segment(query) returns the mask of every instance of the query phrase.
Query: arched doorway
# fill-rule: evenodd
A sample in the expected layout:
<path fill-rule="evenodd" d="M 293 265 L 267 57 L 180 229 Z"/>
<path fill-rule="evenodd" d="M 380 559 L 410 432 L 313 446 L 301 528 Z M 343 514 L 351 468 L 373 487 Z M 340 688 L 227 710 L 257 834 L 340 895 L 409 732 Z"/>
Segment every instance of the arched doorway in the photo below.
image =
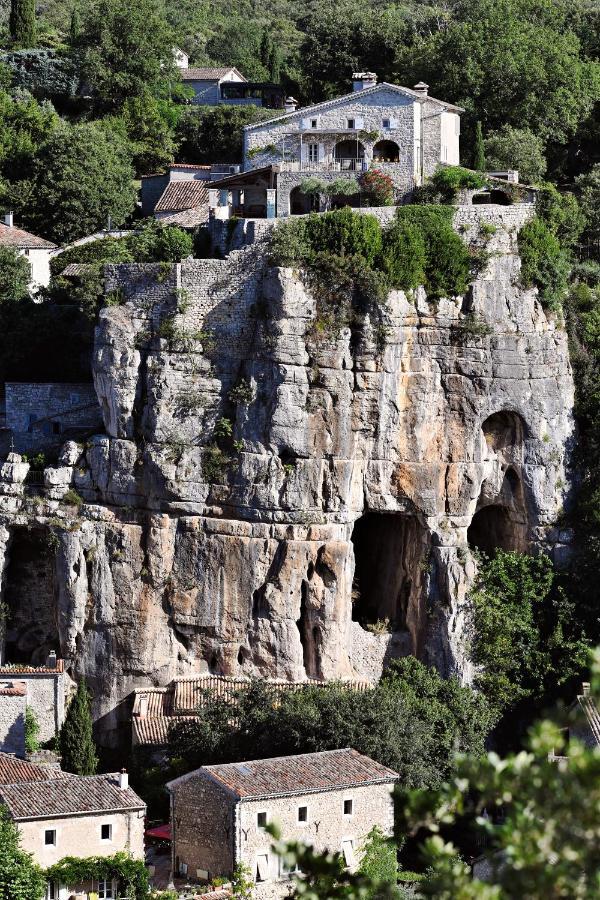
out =
<path fill-rule="evenodd" d="M 472 205 L 479 205 L 492 204 L 504 206 L 512 205 L 512 199 L 508 193 L 499 189 L 495 189 L 472 195 Z"/>
<path fill-rule="evenodd" d="M 336 143 L 334 150 L 334 158 L 338 169 L 342 171 L 362 171 L 364 163 L 365 151 L 363 144 L 358 140 L 347 139 Z"/>
<path fill-rule="evenodd" d="M 373 162 L 399 162 L 400 158 L 400 151 L 399 147 L 394 141 L 388 140 L 381 140 L 376 143 L 373 148 Z"/>
<path fill-rule="evenodd" d="M 290 215 L 304 215 L 314 211 L 319 211 L 320 205 L 319 195 L 314 193 L 309 194 L 302 191 L 299 184 L 291 190 L 289 199 Z"/>

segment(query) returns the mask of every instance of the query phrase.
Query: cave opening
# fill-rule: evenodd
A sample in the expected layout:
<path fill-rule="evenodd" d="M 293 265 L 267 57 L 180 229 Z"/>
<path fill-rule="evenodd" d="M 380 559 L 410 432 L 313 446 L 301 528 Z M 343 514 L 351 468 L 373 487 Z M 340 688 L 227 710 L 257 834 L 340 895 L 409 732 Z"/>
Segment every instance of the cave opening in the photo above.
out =
<path fill-rule="evenodd" d="M 45 663 L 50 651 L 55 650 L 59 656 L 60 645 L 58 626 L 57 596 L 54 551 L 51 545 L 49 529 L 16 528 L 13 533 L 8 549 L 8 561 L 3 580 L 3 601 L 7 609 L 4 657 L 7 663 L 17 663 L 37 666 Z"/>
<path fill-rule="evenodd" d="M 491 557 L 499 549 L 507 551 L 519 551 L 523 549 L 523 525 L 515 519 L 508 508 L 500 505 L 488 505 L 476 512 L 467 531 L 467 540 L 469 545 Z"/>
<path fill-rule="evenodd" d="M 363 626 L 385 622 L 388 631 L 406 630 L 410 625 L 411 613 L 415 613 L 419 605 L 428 543 L 426 530 L 415 516 L 402 514 L 369 512 L 355 522 L 352 534 L 355 562 L 355 567 L 352 591 L 352 618 Z"/>

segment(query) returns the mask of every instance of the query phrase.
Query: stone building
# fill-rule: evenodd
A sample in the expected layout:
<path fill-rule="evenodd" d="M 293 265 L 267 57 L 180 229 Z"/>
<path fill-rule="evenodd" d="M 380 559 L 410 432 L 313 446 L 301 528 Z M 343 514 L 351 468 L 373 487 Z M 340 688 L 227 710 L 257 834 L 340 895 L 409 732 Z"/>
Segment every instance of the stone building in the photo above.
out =
<path fill-rule="evenodd" d="M 16 664 L 0 666 L 0 751 L 20 753 L 16 746 L 13 750 L 4 745 L 18 740 L 26 706 L 32 709 L 40 728 L 38 739 L 42 744 L 56 737 L 64 721 L 66 709 L 66 696 L 70 679 L 65 671 L 63 660 L 57 660 L 55 654 L 51 654 L 45 665 L 37 667 Z M 14 686 L 5 690 L 14 691 L 2 697 L 2 686 L 10 683 Z M 11 717 L 14 724 L 11 729 L 9 721 Z M 1 736 L 4 730 L 4 742 Z"/>
<path fill-rule="evenodd" d="M 280 86 L 269 82 L 249 82 L 236 67 L 179 67 L 182 80 L 185 86 L 192 89 L 193 93 L 191 103 L 198 105 L 253 105 L 271 108 L 283 108 L 284 92 Z"/>
<path fill-rule="evenodd" d="M 14 226 L 13 213 L 8 213 L 3 216 L 3 220 L 0 224 L 0 246 L 10 247 L 26 258 L 30 267 L 30 278 L 29 287 L 32 293 L 36 293 L 40 287 L 47 287 L 50 281 L 50 260 L 58 248 L 53 243 Z"/>
<path fill-rule="evenodd" d="M 202 881 L 231 873 L 239 862 L 248 866 L 255 882 L 256 899 L 286 896 L 289 892 L 291 873 L 271 850 L 272 838 L 263 828 L 267 823 L 278 822 L 284 840 L 298 840 L 312 845 L 317 852 L 327 850 L 340 852 L 349 870 L 354 871 L 359 865 L 362 842 L 374 826 L 390 836 L 393 829 L 392 790 L 398 774 L 350 748 L 317 753 L 203 767 L 169 783 L 171 806 L 173 871 L 194 880 Z"/>
<path fill-rule="evenodd" d="M 16 680 L 0 680 L 0 753 L 8 753 L 23 756 L 25 751 L 25 713 L 27 705 L 27 688 L 24 682 Z"/>
<path fill-rule="evenodd" d="M 11 436 L 17 451 L 45 450 L 58 447 L 69 437 L 83 437 L 98 430 L 102 423 L 101 411 L 93 385 L 84 383 L 26 383 L 6 382 L 5 387 L 6 409 L 6 427 Z"/>
<path fill-rule="evenodd" d="M 387 83 L 378 84 L 375 73 L 354 73 L 353 91 L 343 96 L 299 109 L 290 101 L 286 112 L 276 118 L 246 126 L 244 130 L 244 172 L 257 171 L 257 188 L 268 169 L 276 179 L 276 216 L 310 212 L 316 202 L 300 191 L 301 181 L 315 176 L 324 181 L 332 181 L 341 177 L 355 180 L 372 166 L 390 176 L 394 184 L 398 198 L 405 196 L 434 172 L 439 163 L 459 164 L 460 107 L 430 97 L 427 85 L 421 82 L 411 89 Z M 222 187 L 234 192 L 232 204 L 242 208 L 250 203 L 256 209 L 259 203 L 246 178 L 237 185 L 231 177 Z M 268 199 L 263 187 L 262 196 L 263 215 L 268 215 Z M 251 195 L 251 200 L 238 198 L 240 192 Z M 353 205 L 361 203 L 358 191 Z"/>
<path fill-rule="evenodd" d="M 0 784 L 0 800 L 19 829 L 22 848 L 33 855 L 35 861 L 43 868 L 48 868 L 67 856 L 84 858 L 96 856 L 112 856 L 118 852 L 126 852 L 136 859 L 144 859 L 144 830 L 145 804 L 129 786 L 127 774 L 123 772 L 85 777 L 68 775 L 4 784 Z M 65 900 L 74 893 L 90 896 L 94 893 L 99 900 L 108 900 L 116 897 L 116 883 L 95 881 L 81 885 L 49 885 L 47 896 L 59 900 Z"/>

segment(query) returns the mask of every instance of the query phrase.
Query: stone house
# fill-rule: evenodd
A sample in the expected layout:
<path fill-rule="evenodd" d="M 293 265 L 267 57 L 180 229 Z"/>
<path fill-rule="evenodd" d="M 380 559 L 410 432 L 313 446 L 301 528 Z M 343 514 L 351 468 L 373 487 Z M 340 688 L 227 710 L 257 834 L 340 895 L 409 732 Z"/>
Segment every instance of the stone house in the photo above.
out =
<path fill-rule="evenodd" d="M 56 737 L 64 721 L 66 710 L 66 697 L 71 680 L 65 671 L 63 660 L 57 660 L 55 654 L 50 654 L 46 664 L 38 667 L 21 665 L 5 665 L 0 667 L 0 750 L 23 755 L 24 745 L 21 741 L 21 732 L 26 706 L 31 707 L 40 727 L 38 738 L 42 744 Z M 4 694 L 2 687 L 11 684 L 13 688 L 4 687 Z"/>
<path fill-rule="evenodd" d="M 13 213 L 7 213 L 2 218 L 0 225 L 0 245 L 12 248 L 27 259 L 30 267 L 30 276 L 29 289 L 34 294 L 42 287 L 48 287 L 50 280 L 50 260 L 57 250 L 57 246 L 51 242 L 14 226 Z"/>
<path fill-rule="evenodd" d="M 21 779 L 11 783 L 0 784 L 0 800 L 17 826 L 20 833 L 22 849 L 33 854 L 35 862 L 46 869 L 69 855 L 82 858 L 96 856 L 110 857 L 119 852 L 126 852 L 136 859 L 144 859 L 144 830 L 145 804 L 129 786 L 126 772 L 85 777 L 61 774 L 43 778 L 35 771 L 32 780 L 22 780 L 31 776 L 18 771 L 14 777 Z M 47 900 L 65 900 L 73 894 L 94 895 L 100 900 L 109 900 L 116 897 L 116 883 L 108 881 L 96 881 L 81 885 L 52 884 L 48 886 Z M 45 767 L 31 767 L 39 771 Z"/>
<path fill-rule="evenodd" d="M 213 106 L 220 105 L 253 105 L 270 108 L 283 108 L 284 91 L 280 86 L 269 82 L 249 82 L 236 67 L 179 67 L 182 80 L 185 86 L 193 90 L 192 104 Z"/>
<path fill-rule="evenodd" d="M 203 767 L 170 782 L 173 871 L 194 880 L 206 880 L 231 873 L 239 862 L 248 866 L 255 882 L 256 899 L 283 897 L 289 893 L 291 874 L 271 849 L 272 839 L 263 827 L 270 822 L 278 822 L 285 840 L 299 840 L 313 846 L 316 851 L 336 851 L 342 854 L 347 867 L 353 871 L 359 866 L 362 841 L 375 825 L 388 835 L 393 831 L 393 787 L 398 777 L 396 773 L 351 748 L 317 753 Z"/>
<path fill-rule="evenodd" d="M 19 452 L 59 448 L 67 438 L 83 438 L 103 427 L 102 414 L 93 384 L 83 383 L 34 383 L 6 382 L 5 387 L 5 426 L 11 436 L 14 448 Z"/>
<path fill-rule="evenodd" d="M 378 84 L 375 73 L 354 73 L 352 93 L 299 109 L 290 99 L 284 113 L 270 120 L 246 126 L 244 130 L 244 173 L 254 172 L 264 181 L 267 168 L 275 175 L 276 216 L 310 212 L 315 203 L 299 189 L 304 178 L 315 176 L 324 181 L 332 181 L 341 177 L 355 180 L 373 166 L 391 177 L 399 199 L 407 195 L 433 173 L 440 163 L 455 165 L 459 164 L 460 118 L 462 108 L 429 96 L 428 85 L 421 82 L 411 89 L 387 83 Z M 234 177 L 219 185 L 233 192 L 232 204 L 243 207 L 248 201 L 240 200 L 239 192 L 249 192 L 248 179 L 236 186 Z M 267 197 L 262 189 L 263 214 L 268 215 Z M 257 208 L 258 202 L 253 191 L 251 204 Z M 353 205 L 361 205 L 358 194 Z"/>

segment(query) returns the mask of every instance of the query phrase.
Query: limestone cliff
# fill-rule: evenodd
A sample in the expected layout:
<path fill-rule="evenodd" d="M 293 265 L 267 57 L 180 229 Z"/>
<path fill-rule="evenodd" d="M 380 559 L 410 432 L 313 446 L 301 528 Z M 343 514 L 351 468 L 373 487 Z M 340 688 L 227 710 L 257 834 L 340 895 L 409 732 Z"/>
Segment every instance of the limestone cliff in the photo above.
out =
<path fill-rule="evenodd" d="M 7 626 L 7 655 L 37 656 L 53 645 L 92 686 L 106 741 L 124 712 L 121 704 L 134 687 L 205 671 L 293 678 L 378 677 L 387 659 L 410 651 L 469 678 L 465 654 L 466 596 L 475 567 L 468 545 L 522 549 L 533 543 L 546 546 L 560 560 L 570 536 L 554 527 L 569 486 L 573 391 L 565 331 L 543 312 L 534 291 L 520 288 L 516 234 L 531 207 L 459 207 L 454 224 L 468 240 L 482 242 L 481 223 L 497 227 L 487 244 L 490 260 L 467 297 L 430 303 L 422 290 L 413 298 L 396 291 L 389 296 L 385 334 L 367 320 L 359 330 L 314 336 L 315 303 L 296 270 L 267 268 L 262 242 L 232 252 L 223 260 L 191 260 L 174 267 L 126 265 L 108 271 L 108 304 L 101 313 L 95 341 L 94 379 L 107 431 L 82 447 L 67 445 L 58 468 L 46 470 L 46 497 L 28 500 L 20 486 L 27 470 L 13 457 L 0 472 L 1 545 L 4 562 L 4 598 L 13 612 Z M 80 510 L 59 500 L 70 485 L 86 500 Z M 18 576 L 36 559 L 37 581 Z"/>

